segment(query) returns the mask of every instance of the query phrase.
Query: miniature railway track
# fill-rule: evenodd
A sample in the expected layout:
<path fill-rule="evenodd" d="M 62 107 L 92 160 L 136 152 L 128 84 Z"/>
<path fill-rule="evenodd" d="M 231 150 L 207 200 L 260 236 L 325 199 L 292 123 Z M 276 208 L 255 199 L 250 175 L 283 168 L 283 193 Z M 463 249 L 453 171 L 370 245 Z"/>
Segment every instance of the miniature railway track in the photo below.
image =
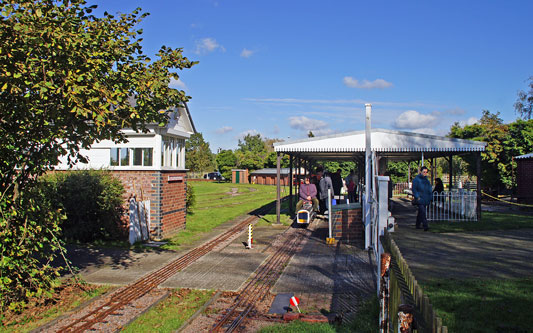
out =
<path fill-rule="evenodd" d="M 239 233 L 250 223 L 257 219 L 259 215 L 267 212 L 271 205 L 267 205 L 259 214 L 247 218 L 243 221 L 223 233 L 217 237 L 190 251 L 156 271 L 143 277 L 132 284 L 122 288 L 110 295 L 107 301 L 82 317 L 67 326 L 57 329 L 61 332 L 83 332 L 90 329 L 95 325 L 99 323 L 106 323 L 106 318 L 111 315 L 117 315 L 119 310 L 133 301 L 142 297 L 172 276 L 212 250 L 223 242 L 227 241 Z"/>
<path fill-rule="evenodd" d="M 232 332 L 240 327 L 249 315 L 253 314 L 256 304 L 262 301 L 281 275 L 286 265 L 289 261 L 300 245 L 303 239 L 309 237 L 311 231 L 307 229 L 293 229 L 294 232 L 285 236 L 286 242 L 283 243 L 268 260 L 265 264 L 258 268 L 255 275 L 246 285 L 235 299 L 230 308 L 226 310 L 212 327 L 210 332 L 218 332 L 222 330 L 226 332 Z"/>

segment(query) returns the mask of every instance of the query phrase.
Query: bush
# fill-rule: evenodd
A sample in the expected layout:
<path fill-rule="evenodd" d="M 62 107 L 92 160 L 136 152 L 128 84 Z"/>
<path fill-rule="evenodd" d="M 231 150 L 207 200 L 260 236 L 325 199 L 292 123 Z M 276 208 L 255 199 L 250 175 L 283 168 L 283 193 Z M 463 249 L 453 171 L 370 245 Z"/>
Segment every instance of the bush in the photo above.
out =
<path fill-rule="evenodd" d="M 50 195 L 54 200 L 56 207 L 63 209 L 68 219 L 62 225 L 63 237 L 68 240 L 87 242 L 98 240 L 124 240 L 127 236 L 126 230 L 122 226 L 122 218 L 125 212 L 124 205 L 124 188 L 120 180 L 112 176 L 110 172 L 101 170 L 85 170 L 81 171 L 60 172 L 44 177 Z"/>
<path fill-rule="evenodd" d="M 189 214 L 193 213 L 193 210 L 192 210 L 196 202 L 196 198 L 193 186 L 192 187 L 189 183 L 187 186 L 186 195 L 186 212 Z"/>
<path fill-rule="evenodd" d="M 27 305 L 29 300 L 34 297 L 50 297 L 56 279 L 59 275 L 59 269 L 51 267 L 50 263 L 63 246 L 60 240 L 56 237 L 60 231 L 60 223 L 65 218 L 59 209 L 54 209 L 49 197 L 39 183 L 31 181 L 25 185 L 25 190 L 12 196 L 0 196 L 0 310 L 2 314 L 7 309 L 16 312 L 23 310 Z"/>

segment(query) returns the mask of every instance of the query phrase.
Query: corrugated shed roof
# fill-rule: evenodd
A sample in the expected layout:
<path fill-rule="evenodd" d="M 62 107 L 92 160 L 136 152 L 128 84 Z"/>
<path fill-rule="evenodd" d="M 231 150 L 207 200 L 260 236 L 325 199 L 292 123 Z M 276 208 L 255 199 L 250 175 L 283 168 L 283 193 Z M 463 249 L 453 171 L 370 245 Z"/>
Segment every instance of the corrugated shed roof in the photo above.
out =
<path fill-rule="evenodd" d="M 416 133 L 395 131 L 382 129 L 373 129 L 371 133 L 371 147 L 372 151 L 381 152 L 463 152 L 484 151 L 487 143 L 483 142 L 459 139 Z M 301 140 L 274 143 L 274 148 L 276 152 L 290 153 L 291 152 L 365 152 L 365 131 L 356 131 L 327 136 L 317 137 Z"/>
<path fill-rule="evenodd" d="M 528 154 L 517 156 L 516 155 L 515 159 L 522 159 L 533 158 L 533 153 L 530 153 Z"/>

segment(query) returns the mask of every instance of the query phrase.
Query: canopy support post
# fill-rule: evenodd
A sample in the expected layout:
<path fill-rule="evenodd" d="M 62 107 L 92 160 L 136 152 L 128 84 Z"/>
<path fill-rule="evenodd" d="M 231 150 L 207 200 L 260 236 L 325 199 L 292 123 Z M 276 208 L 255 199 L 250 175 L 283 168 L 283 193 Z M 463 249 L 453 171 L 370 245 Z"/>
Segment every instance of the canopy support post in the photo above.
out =
<path fill-rule="evenodd" d="M 294 159 L 293 158 L 293 154 L 289 155 L 289 167 L 290 165 L 289 174 L 289 211 L 292 212 L 293 208 L 292 204 L 293 184 L 293 163 Z"/>
<path fill-rule="evenodd" d="M 276 208 L 277 224 L 280 224 L 280 210 L 281 206 L 280 197 L 281 196 L 280 189 L 280 173 L 281 157 L 281 153 L 278 152 L 277 155 L 277 193 Z"/>
<path fill-rule="evenodd" d="M 481 190 L 481 152 L 477 152 L 476 155 L 476 164 L 477 182 L 476 186 L 477 196 L 477 208 L 476 206 L 477 220 L 480 221 L 481 219 Z"/>

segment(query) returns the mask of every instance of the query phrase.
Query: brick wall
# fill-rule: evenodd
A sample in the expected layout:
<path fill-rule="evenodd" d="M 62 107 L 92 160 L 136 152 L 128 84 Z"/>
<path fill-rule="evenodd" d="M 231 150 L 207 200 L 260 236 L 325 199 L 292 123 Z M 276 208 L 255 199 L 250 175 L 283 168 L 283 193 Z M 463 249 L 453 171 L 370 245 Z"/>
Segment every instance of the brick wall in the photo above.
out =
<path fill-rule="evenodd" d="M 356 209 L 342 210 L 334 212 L 332 218 L 332 229 L 333 237 L 337 240 L 341 240 L 345 242 L 352 243 L 357 243 L 364 240 L 364 227 L 362 221 L 362 212 L 360 207 Z"/>
<path fill-rule="evenodd" d="M 533 191 L 531 190 L 533 187 L 533 159 L 529 158 L 525 159 L 516 159 L 517 165 L 517 196 L 520 203 L 533 204 Z"/>
<path fill-rule="evenodd" d="M 119 178 L 122 182 L 125 188 L 125 194 L 124 196 L 125 202 L 134 196 L 139 200 L 150 200 L 150 233 L 153 238 L 163 238 L 168 237 L 185 228 L 186 220 L 186 212 L 185 205 L 187 180 L 186 171 L 165 170 L 161 171 L 158 170 L 151 171 L 113 171 L 113 175 Z"/>

